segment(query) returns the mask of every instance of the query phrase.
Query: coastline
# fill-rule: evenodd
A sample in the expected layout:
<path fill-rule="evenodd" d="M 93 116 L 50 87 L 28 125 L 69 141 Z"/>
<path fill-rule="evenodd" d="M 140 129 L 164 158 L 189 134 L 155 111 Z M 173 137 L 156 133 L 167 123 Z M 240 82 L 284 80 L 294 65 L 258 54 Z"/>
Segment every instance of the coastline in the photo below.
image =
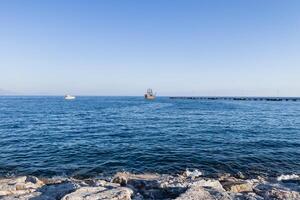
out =
<path fill-rule="evenodd" d="M 91 200 L 96 199 L 127 200 L 166 199 L 187 200 L 207 200 L 214 199 L 231 200 L 280 199 L 286 199 L 295 200 L 300 199 L 300 175 L 282 175 L 278 177 L 258 177 L 249 179 L 245 178 L 241 173 L 236 175 L 224 174 L 214 178 L 204 177 L 200 171 L 196 170 L 192 171 L 187 170 L 180 174 L 173 175 L 165 174 L 134 174 L 126 172 L 118 172 L 113 176 L 109 177 L 78 179 L 71 177 L 67 178 L 59 177 L 47 178 L 28 176 L 0 178 L 0 199 L 7 200 L 18 200 L 16 199 L 27 200 L 31 199 L 38 200 L 54 200 L 58 199 L 67 200 L 87 199 Z"/>

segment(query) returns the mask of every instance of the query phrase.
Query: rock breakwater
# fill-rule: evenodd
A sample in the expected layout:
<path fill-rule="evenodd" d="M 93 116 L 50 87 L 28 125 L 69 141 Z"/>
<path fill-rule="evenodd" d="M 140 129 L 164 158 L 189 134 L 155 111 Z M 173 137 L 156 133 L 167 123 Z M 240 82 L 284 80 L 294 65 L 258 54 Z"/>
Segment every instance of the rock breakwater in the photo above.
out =
<path fill-rule="evenodd" d="M 251 179 L 240 178 L 244 176 L 235 177 L 230 175 L 225 175 L 215 178 L 211 178 L 203 177 L 199 171 L 187 171 L 179 175 L 153 174 L 135 174 L 123 172 L 119 172 L 112 177 L 106 179 L 96 178 L 83 179 L 67 178 L 55 178 L 49 179 L 26 176 L 0 179 L 0 200 L 63 200 L 97 200 L 101 199 L 114 200 L 150 200 L 154 199 L 167 200 L 173 199 L 180 200 L 259 200 L 267 199 L 268 200 L 300 200 L 300 178 L 296 175 L 267 178 L 258 177 Z"/>

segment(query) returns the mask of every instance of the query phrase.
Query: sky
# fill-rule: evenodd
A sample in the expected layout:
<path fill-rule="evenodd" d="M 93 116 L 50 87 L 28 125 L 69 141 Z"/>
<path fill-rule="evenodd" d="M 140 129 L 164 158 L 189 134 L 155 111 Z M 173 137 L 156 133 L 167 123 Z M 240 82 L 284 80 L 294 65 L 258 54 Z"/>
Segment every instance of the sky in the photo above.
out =
<path fill-rule="evenodd" d="M 0 0 L 0 94 L 37 95 L 123 95 L 130 96 L 143 95 L 147 88 L 152 88 L 158 95 L 169 96 L 300 96 L 300 0 L 150 0 L 42 0 Z"/>

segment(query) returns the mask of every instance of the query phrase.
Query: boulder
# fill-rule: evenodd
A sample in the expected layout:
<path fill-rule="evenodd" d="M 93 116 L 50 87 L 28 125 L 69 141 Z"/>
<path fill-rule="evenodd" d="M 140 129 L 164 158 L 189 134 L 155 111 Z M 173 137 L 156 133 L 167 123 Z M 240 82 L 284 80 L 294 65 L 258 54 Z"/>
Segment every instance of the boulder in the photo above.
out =
<path fill-rule="evenodd" d="M 117 183 L 121 185 L 122 186 L 126 186 L 132 187 L 138 190 L 158 188 L 160 187 L 160 182 L 162 179 L 163 178 L 159 175 L 155 174 L 136 174 L 126 173 L 122 172 L 124 173 L 117 173 L 114 177 L 112 181 L 113 183 Z"/>
<path fill-rule="evenodd" d="M 126 185 L 128 181 L 128 176 L 130 176 L 126 173 L 118 173 L 113 177 L 112 181 L 113 183 L 117 183 L 121 185 L 122 186 L 126 186 Z"/>
<path fill-rule="evenodd" d="M 50 200 L 60 199 L 67 194 L 74 191 L 78 188 L 79 188 L 79 185 L 72 182 L 62 182 L 64 183 L 50 185 L 46 185 L 38 190 L 41 194 L 38 198 L 34 199 L 35 200 L 52 199 Z"/>
<path fill-rule="evenodd" d="M 0 198 L 2 200 L 36 200 L 41 199 L 38 197 L 42 194 L 39 192 L 33 192 L 31 193 L 18 195 L 14 195 L 4 196 Z M 54 200 L 52 199 L 44 198 L 44 200 Z"/>
<path fill-rule="evenodd" d="M 18 195 L 25 194 L 33 192 L 44 185 L 44 183 L 37 178 L 32 176 L 24 176 L 20 177 L 5 179 L 1 179 L 0 182 L 0 196 L 11 195 Z"/>
<path fill-rule="evenodd" d="M 144 198 L 140 193 L 136 193 L 132 198 L 132 200 L 144 200 Z"/>
<path fill-rule="evenodd" d="M 97 199 L 106 200 L 131 200 L 131 196 L 134 192 L 130 189 L 125 187 L 103 187 L 99 186 L 101 187 L 83 187 L 78 189 L 74 192 L 68 194 L 61 199 L 64 200 L 99 200 Z"/>
<path fill-rule="evenodd" d="M 230 199 L 229 195 L 225 192 L 221 192 L 212 188 L 207 188 L 199 186 L 191 186 L 187 191 L 175 199 L 178 200 L 230 200 Z"/>
<path fill-rule="evenodd" d="M 122 173 L 118 173 L 113 177 L 113 182 L 118 183 L 122 185 L 126 182 L 126 186 L 133 190 L 135 194 L 139 194 L 139 197 L 134 198 L 155 199 L 173 199 L 177 197 L 186 190 L 186 187 L 182 187 L 180 183 L 179 184 L 177 179 L 171 176 L 154 174 L 138 174 Z"/>
<path fill-rule="evenodd" d="M 208 179 L 201 179 L 203 180 L 196 181 L 190 184 L 190 186 L 206 187 L 213 188 L 216 190 L 223 192 L 225 192 L 225 191 L 221 184 L 218 180 Z"/>
<path fill-rule="evenodd" d="M 254 188 L 254 192 L 259 195 L 265 198 L 266 199 L 287 200 L 285 199 L 292 200 L 299 200 L 300 198 L 300 193 L 297 191 L 290 190 L 289 188 L 285 188 L 280 186 L 281 185 L 265 184 L 261 184 Z"/>
<path fill-rule="evenodd" d="M 218 180 L 206 179 L 202 179 L 193 182 L 189 184 L 189 188 L 184 193 L 179 196 L 176 200 L 207 200 L 213 199 L 216 200 L 228 200 L 231 198 L 230 197 L 226 192 L 219 181 Z"/>
<path fill-rule="evenodd" d="M 287 191 L 274 188 L 273 189 L 265 193 L 265 197 L 281 200 L 298 200 L 300 199 L 300 195 L 299 192 L 293 191 Z"/>
<path fill-rule="evenodd" d="M 264 200 L 264 198 L 254 193 L 231 193 L 230 195 L 233 200 Z"/>
<path fill-rule="evenodd" d="M 227 173 L 221 173 L 223 174 L 218 174 L 217 177 L 219 181 L 221 181 L 231 178 L 231 174 Z"/>
<path fill-rule="evenodd" d="M 182 194 L 178 197 L 177 196 L 176 200 L 214 200 L 213 196 L 211 196 L 209 192 L 205 191 L 204 188 L 200 187 L 191 187 L 191 188 L 186 191 L 186 192 Z"/>
<path fill-rule="evenodd" d="M 249 182 L 240 180 L 223 180 L 225 181 L 221 181 L 221 183 L 224 189 L 227 191 L 235 193 L 247 192 L 251 192 L 253 191 L 252 186 Z"/>
<path fill-rule="evenodd" d="M 94 181 L 89 183 L 88 186 L 97 187 L 101 186 L 102 187 L 120 187 L 120 184 L 106 181 L 107 180 L 94 180 Z"/>
<path fill-rule="evenodd" d="M 76 184 L 70 182 L 66 182 L 64 183 L 49 185 L 45 185 L 42 187 L 38 189 L 33 192 L 24 194 L 15 194 L 7 196 L 2 197 L 3 200 L 55 200 L 60 199 L 65 195 L 73 191 L 78 187 Z"/>

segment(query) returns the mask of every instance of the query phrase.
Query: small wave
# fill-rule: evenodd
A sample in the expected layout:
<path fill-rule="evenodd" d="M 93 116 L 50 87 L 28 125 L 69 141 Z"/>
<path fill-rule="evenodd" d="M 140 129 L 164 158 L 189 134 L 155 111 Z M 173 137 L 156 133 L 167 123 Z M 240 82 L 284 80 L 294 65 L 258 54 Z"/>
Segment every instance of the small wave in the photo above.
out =
<path fill-rule="evenodd" d="M 199 177 L 203 175 L 204 174 L 200 171 L 196 169 L 192 170 L 186 169 L 186 171 L 184 173 L 185 176 L 193 178 Z"/>
<path fill-rule="evenodd" d="M 281 175 L 277 177 L 277 181 L 288 180 L 300 179 L 300 176 L 295 174 L 290 174 L 292 175 Z"/>

